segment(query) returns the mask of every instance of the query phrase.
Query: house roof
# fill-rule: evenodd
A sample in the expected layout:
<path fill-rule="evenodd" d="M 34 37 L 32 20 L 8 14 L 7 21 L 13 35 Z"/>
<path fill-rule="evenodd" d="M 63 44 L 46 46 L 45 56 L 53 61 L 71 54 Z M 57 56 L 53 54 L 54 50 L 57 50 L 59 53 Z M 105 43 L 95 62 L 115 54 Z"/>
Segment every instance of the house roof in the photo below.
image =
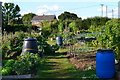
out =
<path fill-rule="evenodd" d="M 32 20 L 52 20 L 56 19 L 56 16 L 54 15 L 42 15 L 40 16 L 34 16 Z"/>

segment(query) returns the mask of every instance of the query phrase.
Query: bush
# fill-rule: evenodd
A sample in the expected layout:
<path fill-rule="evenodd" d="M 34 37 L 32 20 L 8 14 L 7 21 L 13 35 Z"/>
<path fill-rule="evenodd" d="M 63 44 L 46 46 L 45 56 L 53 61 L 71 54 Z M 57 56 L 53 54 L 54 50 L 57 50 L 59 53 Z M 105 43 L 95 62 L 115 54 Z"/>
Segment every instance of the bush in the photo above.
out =
<path fill-rule="evenodd" d="M 54 54 L 57 49 L 56 49 L 55 50 L 55 46 L 51 45 L 53 46 L 49 45 L 46 41 L 43 45 L 44 54 L 48 54 L 49 55 Z M 56 48 L 57 48 L 57 46 L 56 44 Z"/>
<path fill-rule="evenodd" d="M 8 75 L 12 74 L 12 67 L 3 67 L 1 72 L 2 72 L 3 77 L 4 75 Z"/>
<path fill-rule="evenodd" d="M 39 55 L 37 54 L 29 53 L 27 52 L 23 55 L 21 55 L 17 57 L 17 60 L 9 60 L 3 61 L 3 65 L 4 63 L 2 70 L 2 75 L 11 75 L 15 74 L 19 75 L 30 74 L 36 74 L 38 69 L 39 68 L 41 64 L 45 62 L 45 59 L 39 57 Z"/>
<path fill-rule="evenodd" d="M 112 19 L 108 21 L 107 21 L 105 25 L 104 26 L 100 26 L 97 28 L 90 29 L 93 31 L 91 32 L 96 32 L 99 34 L 92 34 L 98 39 L 94 41 L 93 40 L 93 45 L 100 48 L 111 49 L 113 49 L 115 53 L 117 58 L 120 59 L 120 41 L 119 43 L 120 39 L 120 20 L 116 19 Z"/>
<path fill-rule="evenodd" d="M 18 33 L 17 31 L 15 34 L 11 34 L 11 33 L 7 35 L 3 35 L 2 39 L 3 37 L 3 40 L 2 45 L 3 43 L 2 48 L 2 59 L 9 58 L 16 58 L 16 56 L 19 56 L 21 54 L 23 42 L 23 38 L 26 36 L 25 33 L 21 32 Z M 6 36 L 7 36 L 7 37 L 6 38 Z"/>
<path fill-rule="evenodd" d="M 12 75 L 16 73 L 13 71 L 13 65 L 15 62 L 16 61 L 11 59 L 9 60 L 5 60 L 1 63 L 3 64 L 2 70 L 2 74 L 3 76 L 6 75 Z"/>
<path fill-rule="evenodd" d="M 13 68 L 14 66 L 14 70 L 18 75 L 23 74 L 32 74 L 37 72 L 38 68 L 39 68 L 41 63 L 45 61 L 41 58 L 40 58 L 38 54 L 35 54 L 27 52 L 23 55 L 18 56 L 18 60 L 14 63 Z"/>
<path fill-rule="evenodd" d="M 19 31 L 28 32 L 33 30 L 37 30 L 37 27 L 32 25 L 28 25 L 20 24 L 13 24 L 9 25 L 6 25 L 6 26 L 2 28 L 4 32 L 4 28 L 7 33 Z"/>

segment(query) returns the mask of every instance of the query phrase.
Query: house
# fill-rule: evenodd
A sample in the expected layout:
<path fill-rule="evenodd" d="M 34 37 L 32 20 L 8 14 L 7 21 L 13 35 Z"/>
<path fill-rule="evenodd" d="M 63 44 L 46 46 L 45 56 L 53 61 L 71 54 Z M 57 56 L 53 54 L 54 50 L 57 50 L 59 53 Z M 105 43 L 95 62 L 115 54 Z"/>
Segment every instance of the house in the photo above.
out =
<path fill-rule="evenodd" d="M 44 21 L 45 20 L 52 20 L 56 19 L 56 16 L 54 15 L 42 15 L 40 16 L 34 16 L 32 20 L 32 25 L 34 25 L 40 27 L 40 23 Z"/>

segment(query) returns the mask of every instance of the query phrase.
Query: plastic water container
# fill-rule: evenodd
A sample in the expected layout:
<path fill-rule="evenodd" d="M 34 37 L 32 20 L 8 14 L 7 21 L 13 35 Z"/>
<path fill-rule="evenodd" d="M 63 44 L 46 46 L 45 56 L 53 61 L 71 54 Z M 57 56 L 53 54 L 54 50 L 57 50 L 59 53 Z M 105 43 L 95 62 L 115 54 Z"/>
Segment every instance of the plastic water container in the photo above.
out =
<path fill-rule="evenodd" d="M 56 44 L 61 46 L 63 43 L 63 41 L 61 36 L 57 37 L 56 38 Z"/>
<path fill-rule="evenodd" d="M 108 79 L 113 78 L 114 78 L 115 74 L 115 58 L 113 50 L 109 49 L 98 49 L 96 55 L 96 73 L 99 78 L 107 79 L 106 78 Z"/>
<path fill-rule="evenodd" d="M 38 53 L 38 47 L 36 41 L 36 39 L 29 37 L 25 39 L 24 40 L 22 52 L 21 54 L 24 55 L 25 52 L 36 53 Z"/>

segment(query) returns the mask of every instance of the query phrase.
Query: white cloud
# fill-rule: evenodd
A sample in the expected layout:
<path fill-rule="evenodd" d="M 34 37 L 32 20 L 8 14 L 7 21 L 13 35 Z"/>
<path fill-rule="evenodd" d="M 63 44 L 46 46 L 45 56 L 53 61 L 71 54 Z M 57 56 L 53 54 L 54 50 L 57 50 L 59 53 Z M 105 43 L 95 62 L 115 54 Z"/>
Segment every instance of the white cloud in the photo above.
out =
<path fill-rule="evenodd" d="M 46 13 L 48 11 L 45 9 L 38 9 L 37 12 L 38 15 L 41 15 Z"/>
<path fill-rule="evenodd" d="M 56 12 L 57 11 L 61 10 L 61 8 L 57 5 L 50 6 L 46 5 L 42 5 L 44 6 L 39 6 L 37 9 L 37 13 L 38 15 L 47 14 L 52 14 Z"/>

